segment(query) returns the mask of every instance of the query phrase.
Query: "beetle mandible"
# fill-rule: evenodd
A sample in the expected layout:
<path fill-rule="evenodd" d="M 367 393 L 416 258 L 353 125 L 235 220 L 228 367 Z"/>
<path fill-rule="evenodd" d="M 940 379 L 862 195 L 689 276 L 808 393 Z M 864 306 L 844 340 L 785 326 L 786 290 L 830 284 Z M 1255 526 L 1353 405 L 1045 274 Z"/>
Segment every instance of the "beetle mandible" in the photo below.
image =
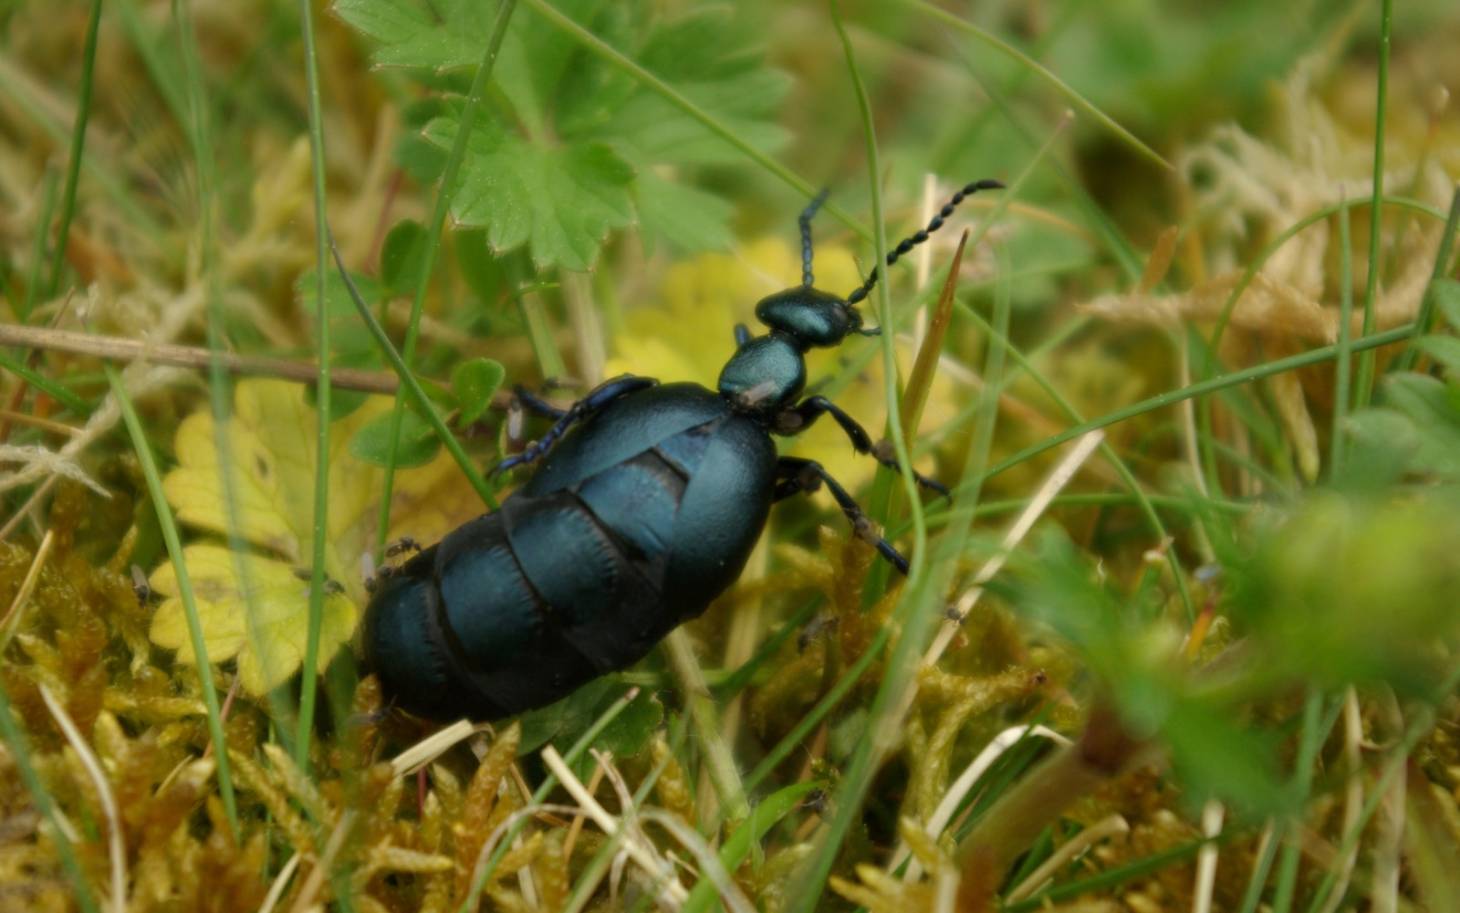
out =
<path fill-rule="evenodd" d="M 864 328 L 857 307 L 878 280 L 880 269 L 844 298 L 813 287 L 810 221 L 826 197 L 824 190 L 799 216 L 803 262 L 802 284 L 765 297 L 754 311 L 769 332 L 756 337 L 742 324 L 735 328 L 736 349 L 720 374 L 717 392 L 691 383 L 660 384 L 649 377 L 623 376 L 607 381 L 564 411 L 519 389 L 524 407 L 556 421 L 543 437 L 497 465 L 495 472 L 538 463 L 537 472 L 496 510 L 467 522 L 381 579 L 366 611 L 364 647 L 367 666 L 379 676 L 387 700 L 410 713 L 433 719 L 497 719 L 555 702 L 589 680 L 635 663 L 676 626 L 701 614 L 740 574 L 776 500 L 825 486 L 856 531 L 904 574 L 908 563 L 874 528 L 848 492 L 815 461 L 778 455 L 770 435 L 795 435 L 826 414 L 840 425 L 856 450 L 896 469 L 897 464 L 854 419 L 821 395 L 799 399 L 807 381 L 803 354 L 811 348 L 837 346 L 849 334 L 876 335 L 880 328 Z M 959 190 L 924 229 L 901 241 L 886 257 L 888 267 L 938 229 L 966 195 L 1004 185 L 983 179 Z M 946 495 L 944 486 L 917 474 L 919 484 Z"/>

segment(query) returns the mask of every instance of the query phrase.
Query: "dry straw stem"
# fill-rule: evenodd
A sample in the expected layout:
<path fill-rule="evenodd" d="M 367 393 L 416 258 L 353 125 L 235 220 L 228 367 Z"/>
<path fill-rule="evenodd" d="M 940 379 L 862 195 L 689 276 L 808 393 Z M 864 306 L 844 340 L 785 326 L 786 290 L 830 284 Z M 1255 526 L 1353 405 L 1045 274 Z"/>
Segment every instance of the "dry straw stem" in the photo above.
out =
<path fill-rule="evenodd" d="M 29 569 L 5 614 L 0 620 L 0 655 L 4 652 L 15 632 L 19 627 L 23 614 L 22 610 L 27 603 L 38 582 L 41 571 L 55 542 L 54 530 L 47 530 L 36 552 Z"/>
<path fill-rule="evenodd" d="M 203 369 L 210 367 L 216 358 L 227 372 L 235 375 L 275 377 L 311 385 L 318 381 L 318 368 L 314 363 L 222 352 L 215 353 L 206 348 L 152 342 L 59 329 L 0 324 L 0 346 L 16 346 L 65 352 L 124 362 L 140 361 L 159 365 Z M 393 394 L 400 384 L 393 373 L 331 367 L 331 387 L 368 393 Z"/>
<path fill-rule="evenodd" d="M 931 667 L 939 660 L 961 625 L 980 599 L 985 585 L 1001 570 L 1014 550 L 1060 491 L 1064 488 L 1103 440 L 1104 432 L 1097 430 L 1088 433 L 1079 439 L 1071 450 L 1049 474 L 1027 506 L 1005 533 L 998 552 L 986 562 L 975 577 L 971 588 L 960 597 L 953 616 L 946 620 L 923 658 L 922 667 Z"/>
<path fill-rule="evenodd" d="M 631 832 L 624 822 L 608 813 L 587 790 L 550 744 L 541 752 L 544 763 L 579 805 L 608 836 L 623 839 L 626 852 L 639 864 L 656 884 L 656 894 L 672 909 L 678 909 L 688 898 L 688 893 L 678 878 L 669 862 L 660 858 L 652 843 Z"/>
<path fill-rule="evenodd" d="M 1049 882 L 1057 871 L 1093 845 L 1109 837 L 1130 833 L 1130 826 L 1124 817 L 1118 814 L 1112 814 L 1081 831 L 1061 846 L 1033 872 L 1010 892 L 1005 899 L 1008 903 L 1014 903 L 1025 899 Z"/>
<path fill-rule="evenodd" d="M 1078 742 L 1055 752 L 988 808 L 959 849 L 958 860 L 961 870 L 958 907 L 961 913 L 991 913 L 995 908 L 997 891 L 1009 866 L 1051 822 L 1078 800 L 1129 767 L 1145 745 L 1126 731 L 1112 707 L 1098 703 L 1093 709 Z"/>
<path fill-rule="evenodd" d="M 127 913 L 127 881 L 126 854 L 120 817 L 114 794 L 100 762 L 64 708 L 43 682 L 37 687 L 47 708 L 80 760 L 95 788 L 107 823 L 111 878 L 111 910 L 115 913 Z"/>
<path fill-rule="evenodd" d="M 1067 737 L 1042 725 L 1021 725 L 1006 729 L 995 736 L 954 781 L 924 827 L 925 836 L 935 841 L 952 820 L 964 799 L 981 778 L 1006 751 L 1028 738 L 1036 736 L 1046 738 L 1064 747 L 1074 744 Z M 887 869 L 889 875 L 906 861 L 907 867 L 902 878 L 906 882 L 916 881 L 923 872 L 920 861 L 911 855 L 911 848 L 904 840 L 893 855 Z"/>

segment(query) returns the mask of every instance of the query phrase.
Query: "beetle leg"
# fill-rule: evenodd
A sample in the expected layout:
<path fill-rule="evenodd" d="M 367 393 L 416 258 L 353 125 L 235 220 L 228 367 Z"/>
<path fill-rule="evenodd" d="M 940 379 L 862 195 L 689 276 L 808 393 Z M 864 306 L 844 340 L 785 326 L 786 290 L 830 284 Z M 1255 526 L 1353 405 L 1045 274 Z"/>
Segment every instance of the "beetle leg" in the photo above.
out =
<path fill-rule="evenodd" d="M 522 453 L 504 459 L 492 471 L 491 475 L 497 475 L 519 465 L 531 464 L 542 456 L 576 423 L 592 415 L 617 398 L 657 384 L 656 379 L 624 375 L 605 382 L 574 403 L 539 440 L 529 443 Z"/>
<path fill-rule="evenodd" d="M 830 414 L 846 434 L 857 453 L 873 456 L 881 464 L 898 473 L 900 467 L 891 448 L 881 443 L 874 445 L 865 429 L 854 419 L 839 407 L 823 396 L 811 396 L 777 416 L 775 431 L 782 434 L 799 434 L 811 425 L 823 414 Z M 926 477 L 913 470 L 913 477 L 918 484 L 946 497 L 950 494 L 948 488 L 937 480 Z"/>
<path fill-rule="evenodd" d="M 553 405 L 521 385 L 516 385 L 514 389 L 514 393 L 520 403 L 529 411 L 540 416 L 556 420 L 561 419 L 567 415 L 569 410 L 562 409 Z"/>
<path fill-rule="evenodd" d="M 824 484 L 852 526 L 857 536 L 874 545 L 878 552 L 905 576 L 908 572 L 908 561 L 896 548 L 878 533 L 875 526 L 848 492 L 816 461 L 793 457 L 781 457 L 777 463 L 777 471 L 781 478 L 774 490 L 774 500 L 780 500 L 795 494 L 814 491 Z"/>

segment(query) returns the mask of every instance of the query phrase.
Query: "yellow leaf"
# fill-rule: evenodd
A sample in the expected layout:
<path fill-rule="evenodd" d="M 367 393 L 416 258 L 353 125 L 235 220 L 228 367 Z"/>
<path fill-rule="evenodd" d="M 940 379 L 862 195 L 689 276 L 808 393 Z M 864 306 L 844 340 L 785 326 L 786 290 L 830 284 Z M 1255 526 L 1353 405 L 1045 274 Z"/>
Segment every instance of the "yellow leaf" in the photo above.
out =
<path fill-rule="evenodd" d="M 207 409 L 189 416 L 179 426 L 175 446 L 179 466 L 164 478 L 164 491 L 180 519 L 187 525 L 226 536 L 233 520 L 224 498 L 223 465 L 227 466 L 235 494 L 237 534 L 257 550 L 236 557 L 222 544 L 193 544 L 183 550 L 197 598 L 206 649 L 213 663 L 236 658 L 243 686 L 256 695 L 286 680 L 303 663 L 309 604 L 308 568 L 312 553 L 316 414 L 300 386 L 281 381 L 253 379 L 237 384 L 226 453 L 220 461 L 214 420 Z M 329 537 L 325 552 L 325 574 L 343 589 L 326 597 L 319 660 L 322 669 L 352 634 L 365 604 L 362 562 L 373 546 L 383 472 L 349 454 L 348 441 L 363 425 L 392 408 L 390 398 L 372 397 L 361 408 L 330 426 Z M 393 502 L 391 539 L 406 535 L 430 543 L 484 509 L 445 452 L 426 466 L 397 472 Z M 168 597 L 158 608 L 150 636 L 160 646 L 178 650 L 180 661 L 194 662 L 174 568 L 166 563 L 152 574 L 152 589 Z"/>
<path fill-rule="evenodd" d="M 766 329 L 754 319 L 754 306 L 765 295 L 800 284 L 800 249 L 781 239 L 764 239 L 750 243 L 730 254 L 708 252 L 669 269 L 658 291 L 657 301 L 626 314 L 624 331 L 613 340 L 614 356 L 606 363 L 606 376 L 629 373 L 656 377 L 662 381 L 692 381 L 714 389 L 720 371 L 734 350 L 733 326 L 743 322 L 758 334 Z M 878 464 L 870 457 L 854 453 L 843 431 L 828 417 L 789 443 L 787 451 L 820 461 L 836 479 L 854 489 L 871 479 Z M 881 352 L 875 352 L 865 368 L 832 397 L 878 440 L 887 424 Z M 847 249 L 825 243 L 816 248 L 816 287 L 845 294 L 862 282 L 854 261 Z M 852 337 L 833 349 L 814 349 L 806 356 L 810 384 L 839 372 L 844 362 L 881 343 L 875 338 Z M 921 423 L 924 428 L 938 427 L 956 415 L 958 390 L 948 377 L 939 375 L 934 381 Z M 909 343 L 897 342 L 898 365 L 905 373 L 915 356 Z M 867 324 L 876 324 L 876 317 L 865 304 L 862 309 Z"/>
<path fill-rule="evenodd" d="M 195 544 L 184 549 L 209 659 L 216 663 L 237 657 L 243 686 L 251 693 L 260 694 L 284 682 L 304 661 L 309 584 L 286 563 L 252 554 L 235 554 L 223 546 Z M 180 662 L 196 663 L 172 564 L 165 564 L 152 575 L 151 587 L 165 597 L 153 618 L 149 636 L 157 645 L 177 650 Z M 342 592 L 325 596 L 319 658 L 321 671 L 353 632 L 360 609 Z"/>

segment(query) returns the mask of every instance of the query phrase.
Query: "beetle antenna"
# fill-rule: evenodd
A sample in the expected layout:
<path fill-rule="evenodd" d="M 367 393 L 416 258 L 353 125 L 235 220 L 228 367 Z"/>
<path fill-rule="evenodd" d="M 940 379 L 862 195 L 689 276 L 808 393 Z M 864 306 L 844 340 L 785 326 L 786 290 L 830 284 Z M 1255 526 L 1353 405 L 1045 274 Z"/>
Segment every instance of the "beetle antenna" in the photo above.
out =
<path fill-rule="evenodd" d="M 930 234 L 941 228 L 945 221 L 965 198 L 979 191 L 1004 188 L 1004 183 L 991 179 L 985 179 L 970 183 L 954 194 L 950 200 L 929 223 L 926 228 L 901 241 L 887 254 L 886 265 L 890 267 L 901 257 L 929 238 Z M 877 267 L 860 287 L 847 296 L 846 301 L 850 306 L 863 300 L 876 284 L 883 270 Z M 809 265 L 809 252 L 805 259 Z M 804 248 L 809 251 L 809 246 Z"/>
<path fill-rule="evenodd" d="M 823 188 L 802 212 L 798 218 L 798 223 L 800 231 L 802 259 L 802 285 L 809 288 L 813 285 L 811 221 L 828 196 L 830 188 Z"/>

